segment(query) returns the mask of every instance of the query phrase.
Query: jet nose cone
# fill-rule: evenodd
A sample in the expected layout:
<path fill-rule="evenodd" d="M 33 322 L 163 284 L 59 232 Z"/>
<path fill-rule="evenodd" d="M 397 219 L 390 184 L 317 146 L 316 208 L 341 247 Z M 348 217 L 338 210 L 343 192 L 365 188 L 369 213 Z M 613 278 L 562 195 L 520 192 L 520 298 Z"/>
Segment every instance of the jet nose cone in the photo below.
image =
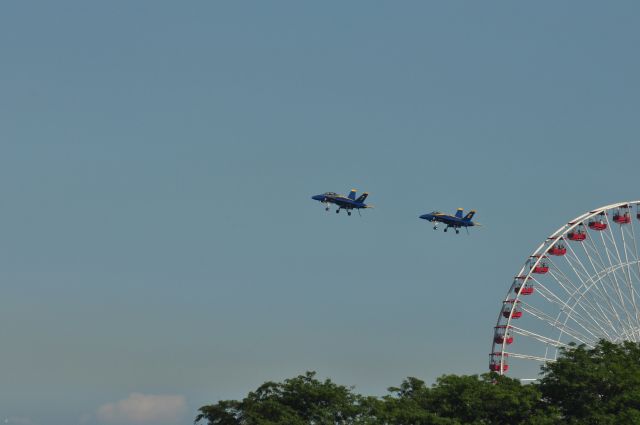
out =
<path fill-rule="evenodd" d="M 422 219 L 428 220 L 430 219 L 430 215 L 428 214 L 424 214 L 420 216 L 418 217 Z"/>
<path fill-rule="evenodd" d="M 322 195 L 314 195 L 316 196 L 312 196 L 311 199 L 319 201 L 323 201 L 324 200 L 324 196 Z"/>

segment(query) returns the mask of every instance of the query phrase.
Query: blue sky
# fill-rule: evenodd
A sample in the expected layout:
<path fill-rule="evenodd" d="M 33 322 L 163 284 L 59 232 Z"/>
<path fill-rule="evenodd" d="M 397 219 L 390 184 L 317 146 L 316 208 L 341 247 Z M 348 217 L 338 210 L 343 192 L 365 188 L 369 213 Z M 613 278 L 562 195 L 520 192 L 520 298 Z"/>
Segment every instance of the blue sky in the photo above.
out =
<path fill-rule="evenodd" d="M 0 13 L 0 189 L 3 223 L 0 241 L 0 416 L 21 424 L 132 423 L 127 415 L 140 399 L 176 407 L 164 417 L 142 418 L 149 423 L 189 424 L 201 404 L 241 396 L 266 380 L 278 380 L 311 370 L 368 394 L 380 394 L 409 375 L 432 381 L 443 373 L 484 373 L 494 322 L 513 275 L 536 245 L 565 221 L 593 207 L 637 198 L 640 76 L 638 4 L 634 2 L 338 2 L 117 2 L 7 2 Z M 456 207 L 475 208 L 484 227 L 459 236 L 434 231 L 417 216 L 434 209 L 454 211 Z M 309 196 L 326 191 L 346 192 L 352 188 L 369 191 L 374 209 L 357 216 L 326 214 Z"/>

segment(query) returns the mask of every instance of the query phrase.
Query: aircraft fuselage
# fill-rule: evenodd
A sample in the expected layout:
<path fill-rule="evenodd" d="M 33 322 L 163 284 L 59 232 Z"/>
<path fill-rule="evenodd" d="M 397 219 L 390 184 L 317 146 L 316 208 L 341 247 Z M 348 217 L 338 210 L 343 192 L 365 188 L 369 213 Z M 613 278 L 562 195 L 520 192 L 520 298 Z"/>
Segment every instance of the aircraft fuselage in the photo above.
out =
<path fill-rule="evenodd" d="M 450 227 L 458 228 L 463 227 L 471 227 L 475 226 L 475 223 L 469 219 L 461 218 L 450 215 L 437 212 L 432 213 L 424 214 L 418 218 L 424 219 L 430 222 L 439 222 L 445 224 Z"/>
<path fill-rule="evenodd" d="M 367 204 L 360 202 L 355 201 L 343 196 L 337 195 L 333 195 L 322 194 L 318 195 L 312 196 L 312 199 L 319 201 L 326 204 L 331 203 L 336 205 L 342 209 L 355 209 L 368 208 Z"/>

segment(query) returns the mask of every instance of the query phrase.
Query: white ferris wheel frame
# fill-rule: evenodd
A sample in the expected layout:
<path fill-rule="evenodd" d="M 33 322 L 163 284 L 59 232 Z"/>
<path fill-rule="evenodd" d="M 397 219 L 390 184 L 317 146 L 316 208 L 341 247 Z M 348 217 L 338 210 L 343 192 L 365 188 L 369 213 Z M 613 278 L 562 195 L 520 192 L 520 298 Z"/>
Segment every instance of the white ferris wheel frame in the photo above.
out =
<path fill-rule="evenodd" d="M 635 216 L 631 215 L 631 223 L 619 226 L 619 238 L 614 235 L 613 227 L 619 223 L 610 222 L 608 211 L 625 208 L 632 214 L 634 206 L 640 215 L 640 200 L 615 203 L 600 207 L 583 214 L 563 225 L 543 241 L 527 259 L 517 274 L 502 303 L 492 338 L 491 359 L 498 367 L 497 373 L 504 375 L 507 371 L 507 358 L 531 360 L 543 363 L 555 361 L 559 348 L 567 346 L 563 339 L 571 338 L 575 342 L 591 347 L 600 339 L 615 341 L 628 340 L 640 342 L 640 260 L 634 227 Z M 585 240 L 579 242 L 583 248 L 578 247 L 565 236 L 577 228 L 587 229 L 586 225 L 590 219 L 599 215 L 606 221 L 607 228 L 598 232 L 606 252 L 599 252 L 591 235 L 596 233 L 588 232 Z M 544 356 L 509 351 L 507 334 L 531 338 L 546 346 Z M 543 322 L 557 331 L 557 337 L 546 336 L 519 326 L 514 321 L 514 311 L 519 307 L 526 314 Z M 537 295 L 560 308 L 555 317 L 528 304 L 522 293 L 527 282 L 535 286 Z M 557 259 L 566 262 L 577 278 L 576 283 L 555 266 L 553 258 L 546 253 L 560 241 L 566 248 L 565 260 Z M 532 273 L 542 260 L 550 265 L 550 274 L 563 291 L 570 295 L 560 296 L 556 294 L 557 288 L 549 288 Z M 576 252 L 579 248 L 584 252 L 592 270 L 597 273 L 591 274 Z M 502 342 L 496 342 L 495 335 L 498 328 L 504 328 Z M 569 325 L 570 320 L 578 324 L 578 330 Z M 503 315 L 509 304 L 511 305 L 508 317 Z M 601 292 L 593 299 L 587 299 L 597 291 Z M 625 279 L 618 279 L 621 270 Z M 624 226 L 630 228 L 625 236 Z M 610 291 L 619 298 L 612 299 Z M 612 249 L 607 248 L 607 241 Z M 608 282 L 611 287 L 605 287 Z M 519 291 L 514 290 L 519 285 Z"/>

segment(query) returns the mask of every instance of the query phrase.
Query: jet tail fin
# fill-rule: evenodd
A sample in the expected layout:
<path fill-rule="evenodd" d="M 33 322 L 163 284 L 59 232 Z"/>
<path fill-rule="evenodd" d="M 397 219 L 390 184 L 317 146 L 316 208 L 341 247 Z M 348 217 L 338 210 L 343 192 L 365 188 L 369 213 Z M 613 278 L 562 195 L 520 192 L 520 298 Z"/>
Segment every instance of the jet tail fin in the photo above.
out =
<path fill-rule="evenodd" d="M 356 199 L 356 190 L 354 189 L 352 189 L 349 194 L 348 197 L 350 199 L 355 201 Z"/>
<path fill-rule="evenodd" d="M 365 199 L 368 197 L 368 193 L 364 192 L 366 193 L 364 193 L 358 197 L 355 201 L 360 203 L 364 203 Z"/>
<path fill-rule="evenodd" d="M 475 210 L 471 210 L 463 219 L 466 221 L 471 221 L 476 211 Z"/>
<path fill-rule="evenodd" d="M 463 208 L 458 208 L 455 215 L 456 218 L 462 218 L 463 216 Z"/>

